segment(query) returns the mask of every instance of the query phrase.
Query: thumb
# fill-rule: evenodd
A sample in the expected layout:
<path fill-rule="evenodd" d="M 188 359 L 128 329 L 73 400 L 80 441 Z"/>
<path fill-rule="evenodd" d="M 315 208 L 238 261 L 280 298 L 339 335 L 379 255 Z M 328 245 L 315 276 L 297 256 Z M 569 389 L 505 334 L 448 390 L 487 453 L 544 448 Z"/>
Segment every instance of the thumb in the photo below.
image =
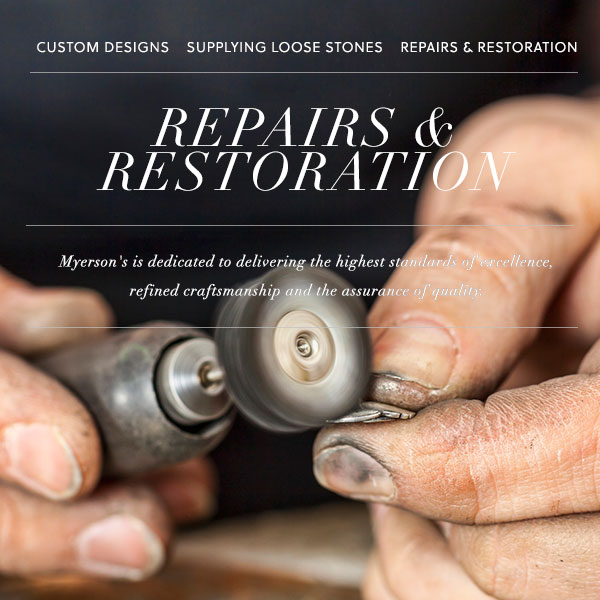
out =
<path fill-rule="evenodd" d="M 76 288 L 42 288 L 33 286 L 0 268 L 0 346 L 8 350 L 25 355 L 40 353 L 78 340 L 82 338 L 101 334 L 103 329 L 86 329 L 86 327 L 109 327 L 113 321 L 113 314 L 107 302 L 97 293 L 91 290 Z"/>
<path fill-rule="evenodd" d="M 483 398 L 494 389 L 535 336 L 549 304 L 569 272 L 592 241 L 600 225 L 600 185 L 597 158 L 600 147 L 600 131 L 596 114 L 587 102 L 553 98 L 509 102 L 488 109 L 471 120 L 457 134 L 450 150 L 459 148 L 472 164 L 480 164 L 482 151 L 501 157 L 506 150 L 514 152 L 497 192 L 481 179 L 478 190 L 442 192 L 433 188 L 425 190 L 420 207 L 422 223 L 429 224 L 405 257 L 409 261 L 430 261 L 432 268 L 400 266 L 393 274 L 385 288 L 416 288 L 429 290 L 422 300 L 414 296 L 382 296 L 372 310 L 369 321 L 374 333 L 374 373 L 371 396 L 376 400 L 415 410 L 440 400 L 456 397 Z M 552 268 L 527 267 L 526 259 L 545 259 Z M 457 261 L 451 266 L 442 262 L 450 257 Z M 449 166 L 446 175 L 453 177 Z"/>

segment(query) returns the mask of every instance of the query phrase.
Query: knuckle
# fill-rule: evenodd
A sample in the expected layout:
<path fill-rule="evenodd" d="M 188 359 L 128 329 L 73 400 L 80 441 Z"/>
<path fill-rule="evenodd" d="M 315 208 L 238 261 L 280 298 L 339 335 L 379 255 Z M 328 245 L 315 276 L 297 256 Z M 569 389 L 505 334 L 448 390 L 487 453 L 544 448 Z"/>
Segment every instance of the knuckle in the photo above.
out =
<path fill-rule="evenodd" d="M 474 432 L 468 443 L 465 457 L 477 496 L 477 511 L 472 522 L 481 524 L 509 520 L 520 515 L 522 508 L 521 498 L 523 486 L 528 487 L 528 481 L 535 473 L 545 477 L 542 481 L 548 481 L 548 475 L 544 470 L 546 463 L 547 450 L 544 446 L 545 430 L 548 426 L 541 415 L 527 406 L 531 404 L 523 393 L 518 397 L 511 391 L 502 391 L 491 395 L 487 400 L 478 418 Z"/>
<path fill-rule="evenodd" d="M 518 507 L 515 503 L 514 489 L 521 483 L 514 478 L 540 468 L 541 458 L 546 450 L 538 440 L 542 435 L 535 436 L 537 447 L 519 454 L 521 447 L 515 440 L 523 439 L 528 445 L 532 438 L 527 429 L 530 417 L 519 413 L 518 403 L 505 401 L 507 392 L 503 392 L 503 401 L 498 402 L 494 399 L 498 394 L 491 396 L 486 403 L 474 400 L 451 400 L 423 410 L 424 416 L 414 437 L 415 443 L 412 452 L 419 456 L 419 469 L 411 473 L 411 479 L 398 488 L 421 491 L 424 502 L 436 508 L 437 519 L 447 517 L 454 521 L 468 524 L 497 522 L 518 514 Z M 438 515 L 440 504 L 436 499 L 441 497 L 449 499 L 444 509 L 448 511 L 448 515 Z M 528 464 L 529 472 L 524 468 L 515 472 L 514 464 Z M 537 434 L 540 427 L 538 416 Z"/>
<path fill-rule="evenodd" d="M 481 224 L 493 225 L 508 220 L 502 216 L 507 210 L 503 210 L 496 204 L 490 211 L 484 206 L 470 207 L 453 215 L 447 226 L 433 229 L 426 233 L 420 241 L 419 246 L 424 246 L 431 258 L 443 260 L 452 255 L 458 265 L 464 264 L 470 265 L 473 260 L 473 268 L 447 269 L 436 269 L 431 273 L 441 284 L 445 281 L 452 282 L 459 276 L 461 280 L 477 288 L 481 288 L 513 304 L 521 296 L 514 293 L 527 281 L 523 280 L 527 270 L 511 269 L 501 269 L 479 266 L 481 261 L 497 260 L 507 254 L 507 249 L 514 252 L 526 253 L 523 242 L 512 235 L 510 228 L 491 229 L 482 227 L 456 227 L 456 225 Z"/>
<path fill-rule="evenodd" d="M 436 286 L 456 286 L 458 281 L 480 291 L 483 304 L 500 303 L 506 308 L 502 312 L 502 323 L 519 325 L 529 320 L 529 314 L 532 310 L 532 298 L 540 298 L 539 302 L 543 302 L 544 294 L 531 295 L 543 285 L 536 269 L 505 268 L 497 266 L 501 261 L 510 260 L 512 256 L 529 256 L 528 246 L 534 247 L 534 240 L 529 240 L 528 235 L 516 235 L 519 228 L 469 227 L 454 227 L 469 222 L 491 225 L 516 221 L 511 215 L 512 209 L 496 205 L 488 211 L 485 206 L 468 208 L 469 214 L 458 213 L 451 221 L 450 225 L 431 231 L 423 241 L 429 256 L 442 259 L 451 255 L 459 268 L 436 269 L 427 274 Z M 473 318 L 472 306 L 459 297 L 456 303 L 465 321 L 471 323 Z M 519 334 L 531 340 L 535 332 L 531 330 L 521 330 Z M 478 312 L 483 314 L 486 309 L 478 305 Z"/>
<path fill-rule="evenodd" d="M 481 504 L 487 481 L 480 477 L 474 466 L 481 453 L 480 443 L 481 415 L 484 404 L 478 401 L 451 400 L 424 410 L 430 413 L 427 418 L 423 418 L 415 439 L 414 454 L 420 457 L 420 468 L 414 474 L 415 480 L 410 488 L 416 490 L 427 490 L 423 502 L 439 509 L 439 498 L 447 498 L 448 518 L 466 523 L 475 523 L 481 509 Z"/>

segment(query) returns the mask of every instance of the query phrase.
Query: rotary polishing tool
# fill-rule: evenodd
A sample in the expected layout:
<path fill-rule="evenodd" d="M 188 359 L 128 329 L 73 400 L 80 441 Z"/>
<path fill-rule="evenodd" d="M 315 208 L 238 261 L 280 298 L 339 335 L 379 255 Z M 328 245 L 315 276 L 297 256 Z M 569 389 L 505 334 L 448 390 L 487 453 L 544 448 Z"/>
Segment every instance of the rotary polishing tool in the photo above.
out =
<path fill-rule="evenodd" d="M 197 328 L 170 322 L 154 322 L 120 331 L 101 340 L 73 346 L 41 359 L 38 366 L 62 382 L 80 398 L 94 417 L 104 444 L 106 474 L 125 475 L 149 470 L 208 452 L 224 438 L 232 424 L 236 409 L 252 422 L 272 432 L 297 432 L 342 418 L 358 408 L 368 382 L 370 367 L 370 346 L 366 323 L 366 311 L 361 299 L 341 294 L 351 286 L 341 277 L 328 270 L 278 268 L 243 286 L 244 293 L 230 297 L 219 307 L 214 340 Z M 261 286 L 276 287 L 282 292 L 275 298 L 251 293 Z M 366 420 L 363 406 L 356 420 Z"/>

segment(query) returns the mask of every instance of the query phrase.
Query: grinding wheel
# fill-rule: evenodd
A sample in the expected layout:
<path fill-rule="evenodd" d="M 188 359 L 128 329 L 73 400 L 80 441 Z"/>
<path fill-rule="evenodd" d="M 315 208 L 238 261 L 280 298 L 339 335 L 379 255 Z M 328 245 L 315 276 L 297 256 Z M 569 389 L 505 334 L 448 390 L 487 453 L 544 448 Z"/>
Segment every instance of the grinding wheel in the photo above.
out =
<path fill-rule="evenodd" d="M 242 287 L 256 290 L 262 285 L 279 289 L 280 293 L 275 299 L 258 295 L 243 295 L 230 298 L 220 307 L 215 338 L 219 359 L 225 371 L 227 389 L 239 410 L 252 421 L 272 431 L 291 432 L 324 425 L 327 420 L 338 418 L 356 408 L 365 391 L 370 371 L 370 344 L 366 324 L 366 311 L 361 299 L 341 295 L 343 289 L 352 287 L 343 278 L 326 269 L 306 269 L 299 273 L 296 269 L 279 268 Z M 317 290 L 326 284 L 329 289 L 338 288 L 337 296 L 317 295 Z"/>

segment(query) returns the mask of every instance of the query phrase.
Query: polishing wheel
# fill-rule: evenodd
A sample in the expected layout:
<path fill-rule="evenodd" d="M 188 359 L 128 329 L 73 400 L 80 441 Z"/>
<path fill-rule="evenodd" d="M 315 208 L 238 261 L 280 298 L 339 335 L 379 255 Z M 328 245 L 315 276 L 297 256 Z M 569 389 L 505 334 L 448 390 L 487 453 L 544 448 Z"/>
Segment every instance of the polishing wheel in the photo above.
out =
<path fill-rule="evenodd" d="M 271 431 L 292 432 L 323 425 L 326 421 L 340 417 L 356 408 L 365 391 L 370 371 L 370 344 L 366 324 L 366 310 L 361 300 L 351 296 L 342 296 L 342 290 L 350 288 L 350 284 L 333 272 L 323 269 L 305 269 L 301 272 L 287 268 L 279 268 L 244 286 L 248 293 L 230 298 L 221 306 L 217 321 L 215 339 L 219 360 L 226 375 L 227 389 L 237 408 L 250 420 Z M 277 288 L 280 292 L 276 297 L 251 294 L 261 286 L 267 289 Z M 337 291 L 336 295 L 322 294 L 324 289 Z"/>

